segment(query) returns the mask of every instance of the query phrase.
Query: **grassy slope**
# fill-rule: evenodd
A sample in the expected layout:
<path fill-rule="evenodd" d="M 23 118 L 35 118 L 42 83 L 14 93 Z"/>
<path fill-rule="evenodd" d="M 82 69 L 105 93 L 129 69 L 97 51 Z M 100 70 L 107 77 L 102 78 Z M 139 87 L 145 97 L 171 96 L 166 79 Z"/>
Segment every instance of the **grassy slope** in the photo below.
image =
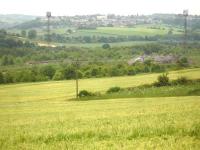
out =
<path fill-rule="evenodd" d="M 180 97 L 178 98 L 151 98 L 106 100 L 96 101 L 78 102 L 60 101 L 56 100 L 52 101 L 39 101 L 18 103 L 6 104 L 0 104 L 0 149 L 73 149 L 149 149 L 194 149 L 199 149 L 200 145 L 200 101 L 200 97 Z"/>
<path fill-rule="evenodd" d="M 163 35 L 168 34 L 169 28 L 164 29 L 166 30 L 158 29 L 154 29 L 148 28 L 145 26 L 138 26 L 133 28 L 121 27 L 100 27 L 95 30 L 81 30 L 80 29 L 79 34 L 83 34 L 84 36 L 84 32 L 87 36 L 90 32 L 90 34 L 102 34 L 113 35 L 113 36 L 117 35 L 121 35 L 125 36 L 130 35 L 139 35 L 143 36 L 148 35 L 148 36 L 159 35 Z M 174 32 L 172 33 L 177 34 L 182 34 L 179 32 L 177 32 L 176 28 L 174 28 Z"/>
<path fill-rule="evenodd" d="M 177 30 L 179 30 L 177 27 L 169 27 L 165 25 L 158 25 L 148 24 L 146 25 L 138 25 L 134 27 L 99 27 L 95 30 L 90 30 L 92 29 L 86 30 L 76 30 L 76 32 L 68 36 L 94 36 L 92 35 L 99 36 L 117 36 L 122 35 L 120 36 L 135 35 L 139 35 L 143 36 L 147 35 L 150 36 L 157 35 L 161 35 L 168 34 L 168 30 L 169 32 L 170 28 L 173 28 L 173 34 L 183 34 Z M 67 28 L 51 29 L 52 34 L 53 33 L 62 34 L 66 34 L 66 32 L 69 28 L 65 27 Z M 46 34 L 46 30 L 44 29 L 37 29 L 38 33 L 38 35 L 42 35 Z M 21 30 L 13 29 L 10 30 L 10 32 L 19 33 L 21 32 Z M 153 29 L 149 27 L 158 27 L 155 29 Z M 160 30 L 159 28 L 160 26 Z"/>
<path fill-rule="evenodd" d="M 188 96 L 200 96 L 200 83 L 195 83 L 197 84 L 192 83 L 194 84 L 187 85 L 183 85 L 165 86 L 161 87 L 137 88 L 137 87 L 131 90 L 126 90 L 128 89 L 119 92 L 107 94 L 108 93 L 104 93 L 102 94 L 97 96 L 83 97 L 79 100 L 90 100 L 105 99 L 109 99 L 128 98 L 135 98 L 154 97 L 169 97 Z"/>
<path fill-rule="evenodd" d="M 136 36 L 138 35 L 143 36 L 148 35 L 146 36 L 163 35 L 168 34 L 168 31 L 171 29 L 165 25 L 139 25 L 133 28 L 123 27 L 100 27 L 95 30 L 78 30 L 74 33 L 67 36 L 128 36 L 132 35 Z M 90 47 L 101 47 L 102 45 L 102 43 L 94 43 L 88 44 L 80 43 L 72 44 L 56 43 L 52 43 L 52 45 L 63 45 L 67 46 Z M 135 41 L 131 42 L 124 42 L 112 43 L 112 46 L 127 46 L 134 45 L 140 43 L 148 43 L 148 41 L 139 41 L 133 42 Z M 52 29 L 51 32 L 53 33 L 62 34 L 66 34 L 66 32 L 68 28 L 61 28 L 57 29 Z M 37 33 L 41 36 L 42 35 L 47 34 L 45 29 L 37 29 Z M 177 31 L 181 29 L 179 29 L 175 27 L 173 27 L 173 34 L 181 34 L 183 33 Z M 12 29 L 8 31 L 12 33 L 21 33 L 21 31 L 22 30 Z M 32 42 L 35 42 L 44 44 L 46 43 L 45 41 L 41 41 L 37 39 L 38 40 L 32 40 Z M 149 28 L 152 26 L 153 27 L 161 27 L 161 28 L 162 29 L 153 29 Z M 21 40 L 28 40 L 30 39 L 25 39 L 21 38 Z M 162 28 L 166 28 L 163 30 Z"/>
<path fill-rule="evenodd" d="M 77 101 L 66 101 L 67 97 L 72 97 L 74 93 L 74 81 L 62 81 L 60 82 L 28 83 L 24 84 L 6 85 L 0 86 L 0 149 L 91 149 L 156 149 L 199 149 L 200 145 L 200 97 L 196 96 L 187 97 L 145 98 L 117 99 L 110 100 L 75 102 Z M 124 77 L 81 80 L 80 84 L 82 89 L 87 89 L 95 91 L 101 91 L 115 85 L 127 87 L 153 82 L 156 78 L 158 74 L 152 74 L 150 75 L 141 75 L 130 77 Z M 178 72 L 171 72 L 169 77 L 174 78 L 178 76 L 187 76 L 191 78 L 199 78 L 200 73 L 200 69 L 194 69 L 190 70 L 185 70 Z"/>
<path fill-rule="evenodd" d="M 27 83 L 23 84 L 5 85 L 0 86 L 0 96 L 1 102 L 6 102 L 6 103 L 10 102 L 29 101 L 37 101 L 47 99 L 66 99 L 71 98 L 75 96 L 75 81 L 72 80 L 68 81 L 70 80 L 66 81 L 50 82 Z M 109 78 L 100 78 L 86 79 L 80 80 L 79 84 L 80 90 L 84 90 L 83 89 L 95 92 L 96 91 L 105 91 L 109 88 L 114 86 L 127 87 L 131 87 L 138 86 L 138 85 L 151 83 L 157 80 L 157 76 L 160 74 L 148 74 L 132 76 L 117 77 Z M 170 79 L 174 79 L 181 76 L 184 76 L 195 79 L 200 77 L 200 68 L 196 68 L 198 69 L 190 69 L 170 72 L 169 75 Z"/>
<path fill-rule="evenodd" d="M 105 43 L 84 43 L 86 44 L 82 43 L 65 43 L 67 44 L 63 43 L 53 43 L 53 45 L 59 46 L 63 46 L 63 45 L 67 47 L 73 47 L 71 46 L 80 47 L 90 47 L 88 48 L 93 47 L 93 48 L 96 47 L 103 47 L 101 46 Z M 144 44 L 155 43 L 154 41 L 131 41 L 127 42 L 122 42 L 112 43 L 108 43 L 112 46 L 110 47 L 115 47 L 128 46 L 132 46 Z"/>

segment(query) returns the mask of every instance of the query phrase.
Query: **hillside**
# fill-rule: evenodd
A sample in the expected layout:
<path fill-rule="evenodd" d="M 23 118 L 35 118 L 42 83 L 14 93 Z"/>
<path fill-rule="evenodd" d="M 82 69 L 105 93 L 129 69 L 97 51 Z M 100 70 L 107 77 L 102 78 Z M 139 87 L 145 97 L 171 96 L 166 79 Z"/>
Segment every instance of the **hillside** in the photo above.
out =
<path fill-rule="evenodd" d="M 0 29 L 3 28 L 11 28 L 22 23 L 27 22 L 31 20 L 33 20 L 37 17 L 35 16 L 28 15 L 12 14 L 0 14 Z"/>
<path fill-rule="evenodd" d="M 200 121 L 199 117 L 200 107 L 200 96 L 149 98 L 138 98 L 102 100 L 84 101 L 68 101 L 67 99 L 74 97 L 74 91 L 75 81 L 62 81 L 60 82 L 48 82 L 4 85 L 0 85 L 0 149 L 25 149 L 29 148 L 38 149 L 66 149 L 69 147 L 75 149 L 107 149 L 108 147 L 111 149 L 133 149 L 137 148 L 154 150 L 155 148 L 162 149 L 188 149 L 198 149 L 200 134 L 199 136 Z M 86 89 L 96 91 L 103 91 L 114 85 L 124 87 L 132 87 L 146 83 L 151 83 L 157 78 L 158 74 L 148 74 L 129 77 L 122 77 L 98 79 L 89 79 L 80 81 L 80 89 Z M 189 69 L 169 73 L 170 78 L 175 78 L 179 76 L 186 76 L 194 79 L 199 77 L 200 73 L 200 69 Z"/>
<path fill-rule="evenodd" d="M 0 94 L 1 102 L 6 104 L 6 103 L 35 101 L 50 100 L 65 100 L 76 97 L 75 96 L 75 81 L 73 80 L 70 80 L 66 81 L 62 81 L 54 82 L 50 81 L 50 82 L 29 83 L 21 84 L 1 85 L 0 88 Z M 81 79 L 79 82 L 79 90 L 87 90 L 95 92 L 100 91 L 105 91 L 111 87 L 115 86 L 126 87 L 134 87 L 140 85 L 151 83 L 157 80 L 157 78 L 159 74 L 143 74 L 145 75 L 127 76 L 123 77 L 103 78 Z M 169 75 L 170 79 L 174 79 L 178 77 L 183 76 L 187 77 L 191 79 L 198 79 L 200 75 L 200 69 L 198 68 L 196 69 L 189 69 L 169 72 Z M 24 92 L 19 92 L 22 91 Z"/>

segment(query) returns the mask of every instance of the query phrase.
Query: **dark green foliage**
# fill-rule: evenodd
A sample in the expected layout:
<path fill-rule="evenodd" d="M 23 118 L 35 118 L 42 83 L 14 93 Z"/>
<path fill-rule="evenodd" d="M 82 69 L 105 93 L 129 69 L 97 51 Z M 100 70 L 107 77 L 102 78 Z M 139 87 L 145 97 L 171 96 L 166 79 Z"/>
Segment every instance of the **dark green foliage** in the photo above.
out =
<path fill-rule="evenodd" d="M 86 90 L 83 90 L 79 92 L 78 96 L 81 97 L 86 97 L 93 96 L 93 93 L 90 92 Z"/>
<path fill-rule="evenodd" d="M 193 95 L 197 96 L 200 96 L 200 88 L 196 89 L 193 90 L 188 92 L 189 95 L 192 96 L 190 95 L 195 96 Z"/>
<path fill-rule="evenodd" d="M 73 31 L 70 29 L 69 30 L 68 28 L 67 33 L 72 34 Z"/>
<path fill-rule="evenodd" d="M 122 90 L 120 87 L 112 87 L 108 89 L 106 93 L 114 93 L 118 92 Z"/>
<path fill-rule="evenodd" d="M 37 31 L 35 30 L 30 30 L 28 33 L 28 38 L 33 39 L 35 39 L 37 36 Z"/>
<path fill-rule="evenodd" d="M 10 74 L 12 73 L 6 72 L 4 75 L 4 83 L 13 83 L 14 81 L 14 79 L 12 75 Z"/>
<path fill-rule="evenodd" d="M 24 37 L 26 37 L 27 33 L 26 34 L 26 30 L 22 30 L 21 32 L 21 36 Z"/>
<path fill-rule="evenodd" d="M 135 75 L 136 73 L 135 69 L 133 68 L 128 68 L 127 74 L 130 75 Z"/>
<path fill-rule="evenodd" d="M 107 43 L 103 44 L 102 47 L 103 49 L 107 49 L 111 48 L 109 44 Z"/>
<path fill-rule="evenodd" d="M 2 72 L 0 72 L 0 84 L 3 84 L 4 82 L 4 77 Z"/>
<path fill-rule="evenodd" d="M 1 39 L 0 37 L 0 47 L 14 48 L 18 47 L 22 47 L 23 46 L 23 42 L 22 41 L 10 38 Z"/>
<path fill-rule="evenodd" d="M 156 85 L 157 87 L 170 85 L 169 80 L 168 74 L 164 73 L 166 74 L 159 75 L 158 77 L 158 81 L 154 83 L 155 87 Z"/>
<path fill-rule="evenodd" d="M 175 54 L 184 59 L 181 59 L 180 64 L 184 64 L 190 61 L 191 62 L 190 67 L 195 66 L 191 63 L 195 62 L 197 67 L 200 63 L 198 58 L 200 45 L 198 44 L 188 44 L 190 51 L 187 55 L 191 55 L 186 62 L 185 58 L 183 57 L 185 54 L 183 48 L 178 45 L 172 44 L 149 44 L 130 46 L 113 47 L 109 49 L 98 48 L 88 48 L 68 47 L 70 48 L 62 47 L 40 47 L 28 42 L 23 43 L 21 47 L 18 46 L 9 42 L 2 42 L 10 45 L 0 48 L 0 62 L 1 66 L 4 66 L 4 72 L 10 74 L 12 78 L 12 82 L 21 82 L 38 81 L 55 80 L 74 79 L 76 74 L 76 67 L 72 63 L 75 56 L 79 54 L 79 59 L 84 61 L 80 61 L 80 66 L 78 70 L 78 78 L 102 77 L 123 76 L 130 75 L 134 75 L 142 73 L 146 73 L 161 72 L 167 71 L 174 70 L 178 68 L 184 68 L 174 62 L 174 64 L 160 64 L 155 62 L 151 59 L 147 60 L 143 63 L 138 62 L 131 65 L 127 63 L 130 57 L 137 55 L 143 55 L 143 53 L 156 54 Z M 25 71 L 29 68 L 31 70 L 35 64 L 38 68 L 33 75 L 36 79 L 27 79 L 24 74 L 31 75 L 31 72 Z M 195 61 L 191 60 L 191 58 L 195 58 Z M 23 73 L 23 79 L 18 76 L 22 76 Z M 11 46 L 12 44 L 12 48 L 7 46 Z M 184 66 L 188 67 L 187 65 Z"/>
<path fill-rule="evenodd" d="M 14 82 L 35 82 L 36 81 L 36 77 L 34 73 L 35 72 L 33 72 L 30 70 L 23 70 L 23 71 L 16 73 L 13 78 L 14 78 Z"/>
<path fill-rule="evenodd" d="M 57 70 L 54 75 L 53 78 L 53 80 L 64 80 L 65 78 L 63 72 L 59 70 Z"/>
<path fill-rule="evenodd" d="M 189 66 L 189 63 L 187 58 L 186 57 L 182 57 L 182 58 L 177 61 L 179 62 L 177 62 L 180 67 L 185 67 Z"/>
<path fill-rule="evenodd" d="M 7 34 L 6 30 L 2 29 L 0 29 L 0 38 L 5 38 Z"/>
<path fill-rule="evenodd" d="M 3 56 L 1 63 L 2 66 L 11 65 L 15 64 L 14 63 L 13 58 L 14 57 L 10 56 L 4 55 L 6 56 Z"/>
<path fill-rule="evenodd" d="M 70 66 L 66 67 L 63 71 L 64 77 L 66 79 L 75 79 L 76 75 L 76 70 L 74 66 Z"/>
<path fill-rule="evenodd" d="M 160 72 L 164 72 L 165 70 L 165 66 L 157 64 L 153 64 L 151 67 L 151 72 L 155 72 L 159 73 Z"/>
<path fill-rule="evenodd" d="M 166 86 L 160 86 L 158 87 L 153 84 L 149 84 L 137 86 L 138 87 L 121 88 L 117 88 L 117 90 L 113 90 L 116 92 L 108 92 L 101 94 L 96 95 L 88 97 L 84 100 L 89 100 L 89 99 L 93 100 L 98 99 L 103 99 L 122 98 L 141 97 L 157 97 L 184 96 L 200 96 L 200 81 L 199 79 L 195 80 L 187 80 L 190 82 L 181 82 L 178 84 L 173 84 L 180 80 L 181 79 L 177 79 L 172 81 Z"/>
<path fill-rule="evenodd" d="M 182 85 L 187 84 L 192 81 L 190 80 L 185 77 L 180 77 L 177 79 L 172 81 L 171 83 L 177 85 Z"/>
<path fill-rule="evenodd" d="M 47 66 L 45 66 L 40 69 L 41 74 L 48 77 L 50 79 L 52 79 L 56 71 L 54 67 L 49 65 Z"/>

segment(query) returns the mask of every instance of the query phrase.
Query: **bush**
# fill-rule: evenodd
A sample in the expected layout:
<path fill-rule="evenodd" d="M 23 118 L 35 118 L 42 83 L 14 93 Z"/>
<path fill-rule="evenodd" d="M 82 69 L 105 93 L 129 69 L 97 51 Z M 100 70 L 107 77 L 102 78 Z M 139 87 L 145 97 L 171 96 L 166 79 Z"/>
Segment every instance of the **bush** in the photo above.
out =
<path fill-rule="evenodd" d="M 45 76 L 46 76 L 50 79 L 52 79 L 56 71 L 56 70 L 53 66 L 49 65 L 47 66 L 45 66 L 40 69 L 40 73 Z"/>
<path fill-rule="evenodd" d="M 122 89 L 119 87 L 112 87 L 108 89 L 107 92 L 108 93 L 115 93 L 120 91 Z"/>
<path fill-rule="evenodd" d="M 3 84 L 4 82 L 4 78 L 3 73 L 0 72 L 0 84 Z"/>
<path fill-rule="evenodd" d="M 179 77 L 179 78 L 173 81 L 172 80 L 172 84 L 179 85 L 187 84 L 191 81 L 185 77 Z"/>
<path fill-rule="evenodd" d="M 157 87 L 170 85 L 169 80 L 168 74 L 163 74 L 158 76 L 158 81 L 154 83 L 155 87 L 156 85 Z"/>
<path fill-rule="evenodd" d="M 189 63 L 187 58 L 186 57 L 182 57 L 181 59 L 177 61 L 177 64 L 181 67 L 185 67 L 189 66 Z"/>
<path fill-rule="evenodd" d="M 111 48 L 109 44 L 107 43 L 106 43 L 102 45 L 102 48 L 105 49 L 110 49 Z"/>
<path fill-rule="evenodd" d="M 54 75 L 53 78 L 53 80 L 64 80 L 64 76 L 63 72 L 62 72 L 59 70 L 57 70 Z"/>
<path fill-rule="evenodd" d="M 93 96 L 93 93 L 90 92 L 86 90 L 83 90 L 79 92 L 78 96 L 81 97 L 86 97 Z"/>

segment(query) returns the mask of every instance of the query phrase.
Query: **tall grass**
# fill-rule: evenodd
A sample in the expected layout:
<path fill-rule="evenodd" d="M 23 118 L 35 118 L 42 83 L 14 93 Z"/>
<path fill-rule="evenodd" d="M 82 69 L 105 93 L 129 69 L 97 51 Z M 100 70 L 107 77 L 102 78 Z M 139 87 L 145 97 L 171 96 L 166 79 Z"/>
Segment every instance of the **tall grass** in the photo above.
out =
<path fill-rule="evenodd" d="M 148 98 L 128 99 L 106 100 L 98 101 L 74 102 L 56 100 L 50 101 L 41 101 L 6 104 L 0 104 L 0 149 L 76 149 L 156 149 L 199 149 L 200 131 L 200 117 L 199 119 L 200 106 L 199 97 L 176 97 L 168 98 Z"/>

